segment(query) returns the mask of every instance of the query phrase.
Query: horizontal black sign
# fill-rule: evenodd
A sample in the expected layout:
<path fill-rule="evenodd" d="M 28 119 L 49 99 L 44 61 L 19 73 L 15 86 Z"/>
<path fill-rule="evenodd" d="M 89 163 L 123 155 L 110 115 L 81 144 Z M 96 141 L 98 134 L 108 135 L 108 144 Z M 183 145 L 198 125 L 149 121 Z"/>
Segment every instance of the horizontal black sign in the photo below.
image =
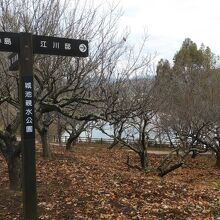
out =
<path fill-rule="evenodd" d="M 48 36 L 33 35 L 33 53 L 38 54 L 59 55 L 64 56 L 83 57 L 87 57 L 88 55 L 88 41 L 84 40 L 73 39 L 65 38 L 52 37 Z M 0 32 L 0 51 L 15 52 L 19 53 L 19 33 L 4 32 Z"/>
<path fill-rule="evenodd" d="M 42 54 L 57 55 L 66 56 L 83 57 L 87 57 L 88 55 L 88 41 L 84 40 L 80 40 L 64 38 L 63 38 L 44 36 L 33 35 L 33 53 L 38 54 Z"/>
<path fill-rule="evenodd" d="M 14 52 L 18 52 L 19 50 L 19 35 L 18 33 L 4 32 L 0 32 L 0 51 Z"/>

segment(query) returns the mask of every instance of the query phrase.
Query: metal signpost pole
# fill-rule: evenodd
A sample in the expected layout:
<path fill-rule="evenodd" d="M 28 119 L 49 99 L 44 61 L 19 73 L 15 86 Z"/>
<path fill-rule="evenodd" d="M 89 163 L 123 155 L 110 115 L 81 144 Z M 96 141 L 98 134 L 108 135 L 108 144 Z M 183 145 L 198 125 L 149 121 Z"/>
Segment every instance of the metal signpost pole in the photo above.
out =
<path fill-rule="evenodd" d="M 21 133 L 22 155 L 22 164 L 23 180 L 22 184 L 23 196 L 23 200 L 24 220 L 37 220 L 37 204 L 36 181 L 36 170 L 35 147 L 35 141 L 34 118 L 34 96 L 33 89 L 34 91 L 33 82 L 33 49 L 32 34 L 28 33 L 20 33 L 19 41 L 20 43 L 19 64 L 20 70 L 20 89 L 21 119 Z"/>

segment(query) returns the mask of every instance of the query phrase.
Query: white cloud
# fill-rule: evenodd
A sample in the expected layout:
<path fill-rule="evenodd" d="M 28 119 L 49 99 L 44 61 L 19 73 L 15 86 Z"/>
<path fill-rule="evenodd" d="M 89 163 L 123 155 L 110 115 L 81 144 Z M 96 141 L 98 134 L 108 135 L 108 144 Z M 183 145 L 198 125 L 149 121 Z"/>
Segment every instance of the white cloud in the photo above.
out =
<path fill-rule="evenodd" d="M 171 60 L 176 52 L 180 47 L 184 39 L 188 37 L 192 39 L 199 46 L 203 43 L 211 48 L 212 51 L 218 55 L 220 55 L 220 42 L 219 38 L 220 34 L 220 15 L 219 11 L 220 5 L 220 0 L 144 0 L 108 0 L 108 2 L 119 2 L 119 5 L 124 8 L 124 14 L 120 24 L 124 27 L 127 25 L 130 29 L 133 37 L 131 39 L 134 41 L 143 34 L 143 30 L 146 29 L 149 35 L 148 46 L 149 51 L 154 53 L 156 50 L 159 56 Z M 105 4 L 107 0 L 96 0 L 94 1 Z"/>
<path fill-rule="evenodd" d="M 141 34 L 143 27 L 146 27 L 150 36 L 149 43 L 152 43 L 151 48 L 157 51 L 162 56 L 165 58 L 171 59 L 180 46 L 183 40 L 187 37 L 189 37 L 199 45 L 203 42 L 205 45 L 210 46 L 215 53 L 220 54 L 220 43 L 219 39 L 220 33 L 220 15 L 219 10 L 220 2 L 217 0 L 169 0 L 138 0 L 134 1 L 130 0 L 123 0 L 123 4 L 125 8 L 125 16 L 123 19 L 123 23 L 129 25 L 132 31 Z M 129 6 L 129 12 L 134 5 L 135 16 L 126 13 L 127 3 Z"/>

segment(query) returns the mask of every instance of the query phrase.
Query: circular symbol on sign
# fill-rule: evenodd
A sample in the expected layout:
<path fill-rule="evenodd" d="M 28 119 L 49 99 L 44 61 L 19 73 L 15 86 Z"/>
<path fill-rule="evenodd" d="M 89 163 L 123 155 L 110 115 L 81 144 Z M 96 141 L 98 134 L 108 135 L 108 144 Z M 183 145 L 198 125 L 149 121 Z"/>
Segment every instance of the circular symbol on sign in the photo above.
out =
<path fill-rule="evenodd" d="M 79 46 L 79 50 L 82 52 L 86 52 L 87 50 L 87 46 L 84 44 L 80 44 Z"/>

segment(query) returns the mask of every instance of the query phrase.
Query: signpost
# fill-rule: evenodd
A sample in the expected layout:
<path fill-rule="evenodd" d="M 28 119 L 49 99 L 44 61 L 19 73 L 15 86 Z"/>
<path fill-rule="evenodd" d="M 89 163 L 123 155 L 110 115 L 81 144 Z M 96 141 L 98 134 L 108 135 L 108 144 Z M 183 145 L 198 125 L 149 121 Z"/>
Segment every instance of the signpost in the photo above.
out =
<path fill-rule="evenodd" d="M 34 115 L 34 95 L 33 72 L 33 54 L 42 54 L 55 55 L 79 57 L 88 57 L 88 41 L 84 40 L 80 40 L 45 36 L 33 35 L 30 33 L 22 33 L 0 32 L 0 51 L 14 52 L 9 57 L 11 66 L 8 69 L 12 71 L 20 69 L 20 86 L 19 91 L 20 95 L 21 125 L 22 162 L 23 174 L 23 183 L 22 187 L 23 193 L 23 198 L 24 220 L 37 220 L 37 204 L 36 181 L 36 172 L 35 149 L 35 138 Z"/>
<path fill-rule="evenodd" d="M 12 71 L 18 71 L 19 67 L 18 68 L 19 64 L 18 59 L 18 54 L 17 53 L 13 53 L 8 56 L 10 63 L 9 70 Z"/>
<path fill-rule="evenodd" d="M 65 38 L 61 38 L 45 36 L 33 35 L 33 52 L 37 54 L 59 55 L 64 56 L 84 57 L 88 57 L 88 41 L 84 40 L 69 39 Z"/>
<path fill-rule="evenodd" d="M 19 35 L 18 33 L 4 32 L 0 32 L 0 51 L 14 52 L 18 53 L 19 49 Z"/>
<path fill-rule="evenodd" d="M 24 219 L 27 220 L 37 220 L 37 204 L 36 181 L 36 176 L 35 153 L 35 142 L 34 119 L 34 110 L 33 93 L 34 95 L 33 86 L 33 56 L 32 39 L 32 35 L 28 33 L 20 33 L 19 36 L 20 46 L 19 57 L 20 79 L 20 85 L 19 92 L 20 90 L 21 120 L 21 133 L 22 155 L 23 181 L 22 190 L 23 188 L 23 199 Z"/>

